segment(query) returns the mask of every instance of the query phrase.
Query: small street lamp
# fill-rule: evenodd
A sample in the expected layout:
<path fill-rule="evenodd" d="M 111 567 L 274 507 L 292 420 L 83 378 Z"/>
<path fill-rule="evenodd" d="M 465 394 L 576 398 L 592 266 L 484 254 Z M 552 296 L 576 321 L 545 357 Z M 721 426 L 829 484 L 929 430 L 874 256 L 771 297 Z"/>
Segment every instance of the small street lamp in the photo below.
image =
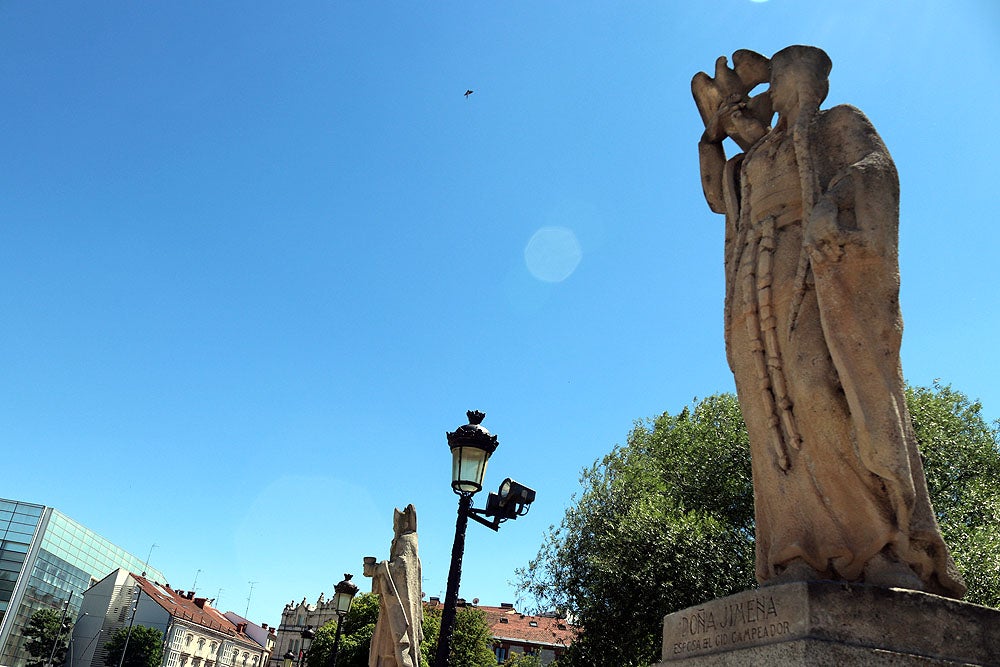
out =
<path fill-rule="evenodd" d="M 344 579 L 334 587 L 334 609 L 338 616 L 337 630 L 335 636 L 335 641 L 330 662 L 330 667 L 336 667 L 340 638 L 345 618 L 351 607 L 352 601 L 358 590 L 358 586 L 354 584 L 350 581 L 353 575 L 345 573 Z"/>
<path fill-rule="evenodd" d="M 472 507 L 472 496 L 481 490 L 487 463 L 492 454 L 498 446 L 498 439 L 480 425 L 486 415 L 479 411 L 467 411 L 469 423 L 445 435 L 452 454 L 452 489 L 459 497 L 458 516 L 440 632 L 434 663 L 434 667 L 447 667 L 449 658 L 456 614 L 466 530 L 469 518 L 497 532 L 501 522 L 526 514 L 530 505 L 535 499 L 535 491 L 509 478 L 505 479 L 496 493 L 489 493 L 485 510 Z M 482 517 L 493 517 L 492 522 Z"/>
<path fill-rule="evenodd" d="M 45 667 L 52 667 L 54 659 L 59 643 L 71 628 L 72 624 L 67 618 L 67 612 L 73 595 L 70 591 L 70 596 L 65 602 L 59 624 L 48 660 Z"/>
<path fill-rule="evenodd" d="M 283 655 L 282 667 L 292 667 L 296 658 L 295 654 L 290 650 Z"/>
<path fill-rule="evenodd" d="M 302 640 L 302 647 L 299 654 L 299 667 L 301 666 L 306 656 L 311 643 L 315 636 L 315 632 L 310 624 L 305 629 L 300 632 L 300 636 Z"/>

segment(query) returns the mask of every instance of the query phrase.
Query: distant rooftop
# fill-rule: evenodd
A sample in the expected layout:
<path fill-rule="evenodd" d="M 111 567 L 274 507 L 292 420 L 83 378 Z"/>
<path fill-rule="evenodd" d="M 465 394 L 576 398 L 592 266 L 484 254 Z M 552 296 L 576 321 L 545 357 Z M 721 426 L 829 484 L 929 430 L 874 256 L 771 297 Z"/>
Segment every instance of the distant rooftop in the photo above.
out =
<path fill-rule="evenodd" d="M 469 604 L 460 599 L 459 606 L 471 606 L 484 612 L 495 639 L 527 643 L 542 646 L 566 648 L 575 639 L 576 629 L 564 619 L 549 615 L 529 615 L 518 612 L 511 603 L 503 603 L 499 606 L 485 606 L 473 603 Z M 430 607 L 441 606 L 440 598 L 432 597 L 426 605 Z"/>

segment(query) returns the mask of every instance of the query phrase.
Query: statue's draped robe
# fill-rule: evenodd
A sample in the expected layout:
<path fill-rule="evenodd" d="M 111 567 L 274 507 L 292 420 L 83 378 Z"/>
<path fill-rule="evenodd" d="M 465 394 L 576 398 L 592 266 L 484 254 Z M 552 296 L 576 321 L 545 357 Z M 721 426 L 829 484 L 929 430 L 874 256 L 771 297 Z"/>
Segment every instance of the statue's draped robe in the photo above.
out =
<path fill-rule="evenodd" d="M 402 534 L 394 540 L 391 551 L 393 559 L 377 563 L 373 578 L 373 591 L 380 597 L 380 611 L 369 653 L 369 667 L 418 667 L 420 655 L 419 645 L 423 638 L 422 627 L 423 612 L 421 602 L 421 567 L 417 552 L 417 533 L 411 532 Z"/>
<path fill-rule="evenodd" d="M 777 128 L 726 165 L 726 351 L 750 436 L 755 494 L 757 577 L 762 584 L 774 579 L 797 558 L 822 576 L 859 582 L 870 559 L 878 554 L 909 564 L 929 592 L 960 597 L 965 589 L 943 543 L 931 507 L 906 404 L 899 355 L 902 329 L 897 255 L 898 179 L 891 157 L 867 118 L 855 108 L 843 106 L 815 114 L 794 128 Z M 831 201 L 837 206 L 837 224 L 807 246 L 803 221 L 818 202 Z"/>

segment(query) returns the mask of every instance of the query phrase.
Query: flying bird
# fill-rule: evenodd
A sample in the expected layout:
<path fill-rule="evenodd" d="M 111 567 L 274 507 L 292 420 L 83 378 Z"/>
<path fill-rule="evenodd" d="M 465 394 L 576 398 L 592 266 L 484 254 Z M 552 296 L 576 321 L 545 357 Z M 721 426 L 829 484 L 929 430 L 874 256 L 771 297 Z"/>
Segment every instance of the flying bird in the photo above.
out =
<path fill-rule="evenodd" d="M 464 94 L 464 97 L 467 99 L 474 91 L 468 88 Z"/>

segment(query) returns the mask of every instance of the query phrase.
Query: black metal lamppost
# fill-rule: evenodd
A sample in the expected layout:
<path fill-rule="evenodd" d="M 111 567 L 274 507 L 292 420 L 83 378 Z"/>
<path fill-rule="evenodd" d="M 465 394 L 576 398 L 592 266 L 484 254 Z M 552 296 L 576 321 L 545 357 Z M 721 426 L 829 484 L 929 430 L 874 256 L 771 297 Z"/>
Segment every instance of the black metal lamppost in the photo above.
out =
<path fill-rule="evenodd" d="M 305 629 L 300 632 L 300 636 L 302 640 L 299 656 L 299 667 L 301 667 L 304 659 L 305 659 L 308 652 L 308 648 L 311 647 L 311 643 L 315 636 L 315 632 L 309 624 Z"/>
<path fill-rule="evenodd" d="M 301 667 L 308 651 L 306 640 L 310 641 L 310 646 L 312 640 L 315 636 L 315 632 L 310 624 L 299 633 L 302 640 L 298 656 L 290 649 L 283 656 L 282 667 L 293 667 L 297 657 L 299 667 Z"/>
<path fill-rule="evenodd" d="M 481 490 L 487 462 L 498 445 L 497 436 L 491 434 L 480 424 L 486 415 L 479 411 L 467 411 L 469 423 L 446 435 L 453 459 L 452 472 L 452 488 L 459 497 L 458 516 L 440 632 L 434 663 L 434 667 L 447 667 L 454 628 L 465 541 L 466 530 L 469 518 L 497 532 L 501 522 L 526 514 L 535 497 L 535 491 L 508 478 L 500 485 L 498 493 L 489 493 L 485 510 L 472 507 L 472 496 Z M 492 522 L 482 517 L 493 517 Z"/>
<path fill-rule="evenodd" d="M 67 613 L 73 594 L 71 591 L 70 596 L 65 602 L 59 624 L 52 646 L 49 657 L 46 663 L 46 667 L 52 667 L 56 651 L 60 642 L 72 626 L 71 622 L 67 620 Z M 127 648 L 127 639 L 126 646 Z"/>
<path fill-rule="evenodd" d="M 344 619 L 349 611 L 354 597 L 358 591 L 358 587 L 350 581 L 353 575 L 345 573 L 344 579 L 334 587 L 334 608 L 338 618 L 337 626 L 334 645 L 330 660 L 330 667 L 336 667 L 338 650 Z"/>

